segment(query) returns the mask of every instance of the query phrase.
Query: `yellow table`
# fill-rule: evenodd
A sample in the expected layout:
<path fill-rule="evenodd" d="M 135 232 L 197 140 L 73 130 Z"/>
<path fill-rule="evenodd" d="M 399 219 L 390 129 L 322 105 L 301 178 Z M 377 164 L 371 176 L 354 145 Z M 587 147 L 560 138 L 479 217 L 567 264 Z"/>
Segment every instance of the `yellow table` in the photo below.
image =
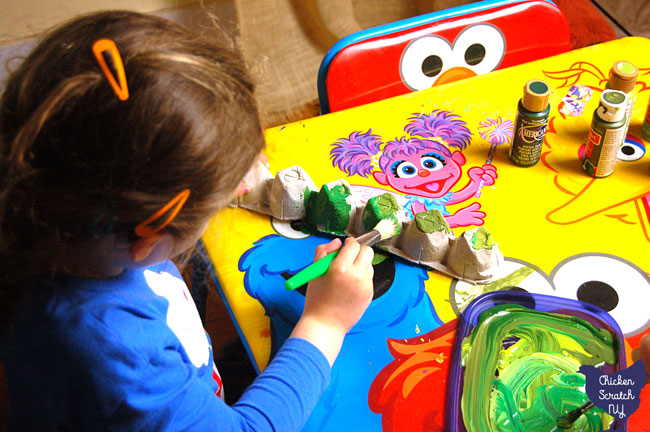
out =
<path fill-rule="evenodd" d="M 456 194 L 469 180 L 468 169 L 485 165 L 491 144 L 478 133 L 479 124 L 487 119 L 513 119 L 527 79 L 543 79 L 553 87 L 550 118 L 540 163 L 530 168 L 518 168 L 507 159 L 508 145 L 498 146 L 492 162 L 499 174 L 494 185 L 484 187 L 479 195 L 445 207 L 452 214 L 476 202 L 485 214 L 484 223 L 498 242 L 507 262 L 499 272 L 504 276 L 525 265 L 535 270 L 530 276 L 516 285 L 529 291 L 592 301 L 607 308 L 623 329 L 628 355 L 650 329 L 650 161 L 640 129 L 650 93 L 650 39 L 626 38 L 383 101 L 270 129 L 266 132 L 268 160 L 273 173 L 293 165 L 301 165 L 318 186 L 344 177 L 357 193 L 369 196 L 391 189 L 372 176 L 348 175 L 332 163 L 333 144 L 355 132 L 365 134 L 370 130 L 382 143 L 408 136 L 405 127 L 411 118 L 440 110 L 452 112 L 472 133 L 469 145 L 461 152 L 466 160 L 460 180 L 450 190 Z M 456 291 L 468 287 L 438 272 L 429 272 L 391 257 L 382 264 L 375 287 L 377 294 L 366 314 L 348 336 L 333 370 L 333 381 L 309 421 L 305 430 L 423 430 L 423 423 L 441 426 L 449 347 L 454 335 Z M 284 279 L 312 261 L 314 248 L 328 239 L 318 236 L 307 237 L 290 225 L 240 208 L 228 209 L 214 218 L 202 239 L 220 286 L 220 290 L 255 365 L 262 370 L 299 316 L 305 298 L 300 292 L 286 292 L 282 286 Z M 586 175 L 580 167 L 579 152 L 586 139 L 591 119 L 614 61 L 627 60 L 640 67 L 638 94 L 628 135 L 633 161 L 618 162 L 613 176 L 597 180 Z M 589 87 L 594 92 L 581 116 L 562 114 L 559 108 L 573 85 Z M 646 385 L 640 409 L 629 420 L 631 432 L 650 425 L 650 391 Z M 456 237 L 472 226 L 453 228 Z"/>

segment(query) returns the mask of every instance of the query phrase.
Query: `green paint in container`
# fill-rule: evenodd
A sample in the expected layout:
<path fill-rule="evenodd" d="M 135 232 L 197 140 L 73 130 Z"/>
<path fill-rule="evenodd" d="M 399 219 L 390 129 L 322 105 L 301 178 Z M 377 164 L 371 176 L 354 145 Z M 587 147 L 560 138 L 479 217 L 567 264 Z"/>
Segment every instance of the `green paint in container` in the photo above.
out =
<path fill-rule="evenodd" d="M 625 93 L 621 91 L 608 89 L 602 92 L 599 105 L 594 112 L 582 162 L 582 169 L 593 177 L 606 177 L 613 173 L 620 145 L 625 135 L 627 97 Z"/>
<path fill-rule="evenodd" d="M 509 158 L 515 165 L 523 167 L 529 167 L 535 165 L 540 159 L 543 142 L 547 126 L 550 109 L 549 99 L 551 91 L 550 87 L 544 80 L 529 80 L 524 87 L 524 93 L 518 104 L 518 110 L 515 125 L 515 131 L 512 144 L 509 153 Z"/>

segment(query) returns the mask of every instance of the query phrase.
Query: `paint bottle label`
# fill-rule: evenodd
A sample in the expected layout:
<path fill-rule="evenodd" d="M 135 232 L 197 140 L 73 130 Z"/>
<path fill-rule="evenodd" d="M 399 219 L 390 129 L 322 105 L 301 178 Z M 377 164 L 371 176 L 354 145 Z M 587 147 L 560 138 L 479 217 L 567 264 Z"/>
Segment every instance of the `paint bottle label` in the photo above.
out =
<path fill-rule="evenodd" d="M 550 110 L 549 100 L 551 88 L 544 80 L 533 79 L 527 81 L 523 90 L 523 97 L 519 100 L 515 124 L 515 132 L 509 152 L 509 158 L 516 165 L 523 167 L 529 167 L 535 165 L 540 158 Z"/>
<path fill-rule="evenodd" d="M 588 174 L 594 177 L 605 177 L 613 173 L 621 140 L 624 138 L 625 128 L 623 122 L 620 127 L 613 129 L 608 128 L 604 129 L 599 128 L 597 124 L 592 126 L 589 132 L 586 145 L 584 159 L 582 167 Z"/>
<path fill-rule="evenodd" d="M 510 160 L 515 164 L 522 167 L 527 167 L 535 165 L 540 159 L 545 133 L 548 121 L 548 117 L 529 118 L 518 113 L 516 118 L 515 129 L 515 133 L 509 154 Z"/>
<path fill-rule="evenodd" d="M 648 106 L 646 111 L 642 129 L 643 136 L 646 140 L 650 141 L 650 99 L 648 102 Z"/>
<path fill-rule="evenodd" d="M 632 93 L 631 92 L 628 96 L 626 106 L 625 115 L 626 121 L 625 128 L 625 132 L 623 135 L 622 142 L 620 143 L 624 144 L 625 138 L 631 122 L 631 118 L 633 113 L 633 109 L 636 97 L 636 94 Z"/>

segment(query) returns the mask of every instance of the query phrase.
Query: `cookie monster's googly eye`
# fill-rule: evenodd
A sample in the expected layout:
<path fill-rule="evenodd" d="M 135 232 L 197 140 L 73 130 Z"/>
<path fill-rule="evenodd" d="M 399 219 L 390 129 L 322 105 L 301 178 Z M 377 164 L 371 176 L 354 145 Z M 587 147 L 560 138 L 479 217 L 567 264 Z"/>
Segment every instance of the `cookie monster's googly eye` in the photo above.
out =
<path fill-rule="evenodd" d="M 395 177 L 400 178 L 409 178 L 414 177 L 417 173 L 417 169 L 414 164 L 408 161 L 400 161 L 395 163 L 390 167 Z"/>
<path fill-rule="evenodd" d="M 619 160 L 624 161 L 635 161 L 639 159 L 644 156 L 645 152 L 645 146 L 639 138 L 627 135 L 625 142 L 621 146 L 618 152 L 617 156 Z"/>
<path fill-rule="evenodd" d="M 271 218 L 271 222 L 272 226 L 277 233 L 282 236 L 286 238 L 295 240 L 304 239 L 311 236 L 301 231 L 301 220 L 294 220 L 290 221 L 286 220 L 280 220 L 275 218 Z"/>
<path fill-rule="evenodd" d="M 554 291 L 551 283 L 547 275 L 542 271 L 536 267 L 523 261 L 510 258 L 505 258 L 504 263 L 500 266 L 493 282 L 484 285 L 478 284 L 475 285 L 470 283 L 458 280 L 453 281 L 451 287 L 450 295 L 454 312 L 458 315 L 477 297 L 485 293 L 498 290 L 503 291 L 511 291 L 526 292 L 538 294 L 554 295 Z"/>
<path fill-rule="evenodd" d="M 572 257 L 562 262 L 550 273 L 558 296 L 581 300 L 595 305 L 609 312 L 619 325 L 623 333 L 627 337 L 640 333 L 650 326 L 650 322 L 647 317 L 647 306 L 650 302 L 650 277 L 642 270 L 630 262 L 615 256 L 600 254 L 585 254 Z"/>

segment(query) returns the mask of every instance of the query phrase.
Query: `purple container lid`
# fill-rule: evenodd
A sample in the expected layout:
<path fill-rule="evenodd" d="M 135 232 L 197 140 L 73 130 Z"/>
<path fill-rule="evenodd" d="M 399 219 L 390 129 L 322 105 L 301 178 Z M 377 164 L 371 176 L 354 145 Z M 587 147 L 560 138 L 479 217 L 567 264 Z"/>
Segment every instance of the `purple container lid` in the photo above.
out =
<path fill-rule="evenodd" d="M 469 335 L 478 322 L 479 314 L 492 307 L 505 304 L 515 304 L 539 311 L 556 313 L 573 316 L 583 319 L 597 328 L 603 328 L 611 332 L 616 339 L 618 362 L 614 365 L 606 365 L 601 369 L 605 373 L 613 373 L 626 368 L 626 359 L 622 331 L 611 315 L 602 309 L 589 303 L 555 296 L 512 291 L 497 291 L 484 294 L 478 297 L 470 303 L 461 316 L 454 343 L 450 365 L 445 408 L 445 431 L 452 432 L 467 432 L 462 418 L 461 405 L 464 371 L 460 364 L 461 345 L 464 338 Z M 617 418 L 614 425 L 618 430 L 627 431 L 627 421 L 622 426 Z"/>

